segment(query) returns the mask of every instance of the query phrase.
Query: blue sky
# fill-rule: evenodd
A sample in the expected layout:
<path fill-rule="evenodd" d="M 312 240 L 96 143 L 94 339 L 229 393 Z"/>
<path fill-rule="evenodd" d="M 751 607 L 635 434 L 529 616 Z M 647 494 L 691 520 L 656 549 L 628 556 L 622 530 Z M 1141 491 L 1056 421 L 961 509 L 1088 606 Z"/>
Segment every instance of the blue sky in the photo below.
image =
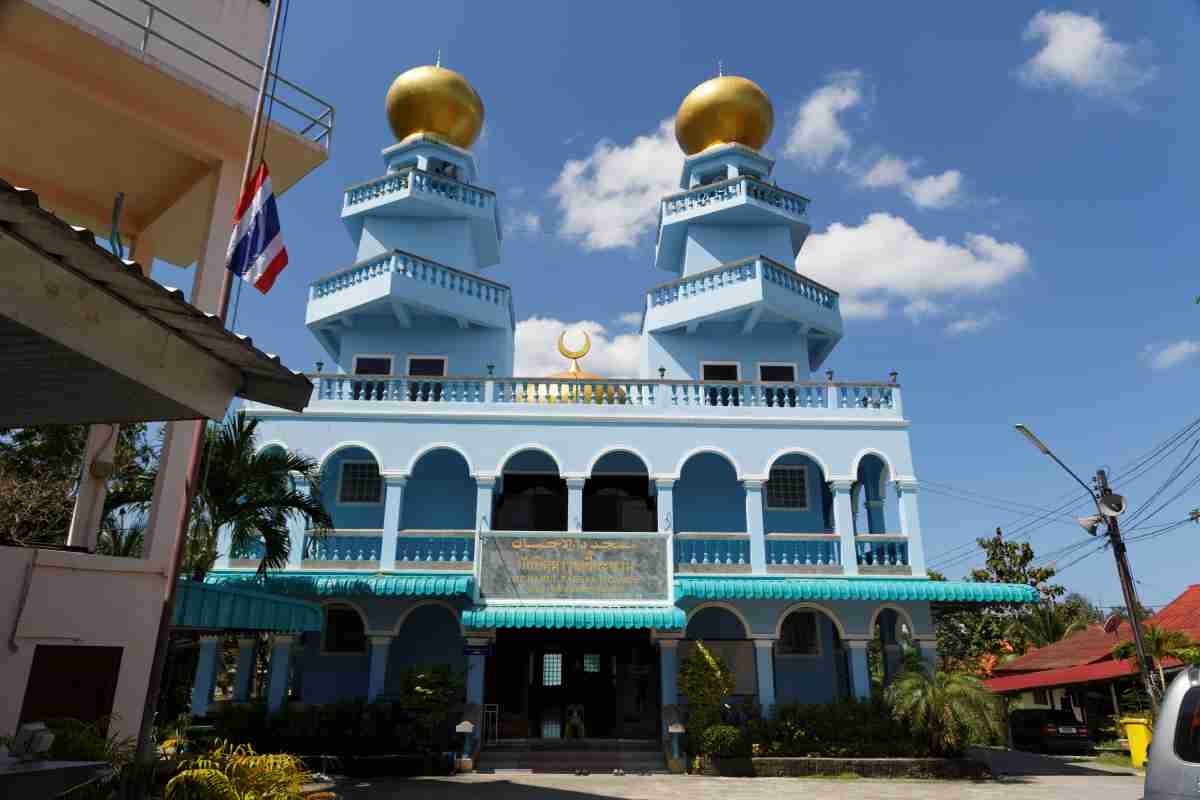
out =
<path fill-rule="evenodd" d="M 243 293 L 238 330 L 306 371 L 323 354 L 302 327 L 308 281 L 351 263 L 353 248 L 338 218 L 343 187 L 383 173 L 379 150 L 392 142 L 383 111 L 384 94 L 396 73 L 433 60 L 435 51 L 476 86 L 488 109 L 484 135 L 475 148 L 484 185 L 496 190 L 507 222 L 502 263 L 487 274 L 512 286 L 522 326 L 517 362 L 529 371 L 558 365 L 549 339 L 563 323 L 589 322 L 600 343 L 591 368 L 615 374 L 632 369 L 631 325 L 621 317 L 640 308 L 643 290 L 667 277 L 652 267 L 656 198 L 676 181 L 680 158 L 668 122 L 690 88 L 715 74 L 717 62 L 760 83 L 774 101 L 777 125 L 767 150 L 778 159 L 774 178 L 810 199 L 813 233 L 797 261 L 799 270 L 842 291 L 847 335 L 826 364 L 844 378 L 878 379 L 899 370 L 923 494 L 922 521 L 930 560 L 957 578 L 972 564 L 936 556 L 1000 525 L 1016 530 L 1023 518 L 1017 504 L 1051 507 L 1072 487 L 1070 479 L 1011 430 L 1013 422 L 1027 422 L 1082 474 L 1102 465 L 1119 468 L 1195 418 L 1200 359 L 1197 194 L 1200 112 L 1187 79 L 1200 75 L 1200 4 L 1175 2 L 1046 6 L 1019 2 L 984 4 L 477 3 L 356 2 L 332 7 L 295 3 L 288 22 L 281 72 L 337 107 L 331 160 L 281 199 L 280 211 L 291 264 L 269 296 Z M 1197 579 L 1200 527 L 1189 525 L 1130 546 L 1144 603 L 1160 604 Z M 1105 550 L 1070 566 L 1062 581 L 1105 605 L 1120 602 L 1110 556 Z M 1197 436 L 1130 485 L 1115 484 L 1135 505 L 1156 489 Z M 1047 554 L 1084 536 L 1076 525 L 1056 518 L 1030 533 L 1036 550 Z M 1171 501 L 1147 526 L 1180 520 L 1200 499 L 1200 488 Z M 1000 498 L 1002 509 L 949 497 L 936 489 Z M 161 265 L 155 275 L 166 283 L 187 283 L 188 276 Z M 1163 500 L 1200 472 L 1190 465 Z M 1062 565 L 1088 552 L 1064 553 Z"/>

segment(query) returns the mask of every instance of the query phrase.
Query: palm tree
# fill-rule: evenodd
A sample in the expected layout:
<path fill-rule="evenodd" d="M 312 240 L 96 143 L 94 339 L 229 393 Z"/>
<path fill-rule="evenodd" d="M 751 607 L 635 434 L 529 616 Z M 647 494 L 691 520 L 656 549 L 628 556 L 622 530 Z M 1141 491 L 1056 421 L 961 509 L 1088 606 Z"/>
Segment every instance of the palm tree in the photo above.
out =
<path fill-rule="evenodd" d="M 1069 619 L 1067 610 L 1056 604 L 1052 599 L 1041 603 L 1014 619 L 1007 632 L 1009 638 L 1023 641 L 1035 647 L 1042 647 L 1062 640 L 1079 630 L 1086 628 L 1087 622 L 1081 618 Z"/>
<path fill-rule="evenodd" d="M 106 555 L 122 557 L 137 558 L 141 557 L 144 543 L 144 528 L 140 526 L 123 527 L 106 523 L 102 529 L 97 541 L 96 552 Z"/>
<path fill-rule="evenodd" d="M 932 755 L 954 755 L 962 752 L 969 743 L 995 741 L 1003 734 L 999 701 L 978 679 L 965 673 L 928 670 L 923 664 L 910 663 L 885 691 L 885 699 L 896 719 L 909 726 L 916 734 L 925 738 Z"/>
<path fill-rule="evenodd" d="M 318 462 L 301 454 L 273 447 L 256 451 L 258 420 L 247 418 L 243 410 L 207 430 L 201 484 L 197 492 L 189 544 L 193 577 L 201 580 L 217 556 L 217 538 L 213 532 L 229 529 L 232 551 L 245 551 L 254 545 L 262 545 L 263 554 L 259 566 L 259 574 L 286 566 L 290 549 L 288 518 L 301 516 L 312 535 L 323 536 L 334 524 L 320 500 L 320 471 Z M 297 478 L 312 487 L 310 492 L 297 490 Z"/>
<path fill-rule="evenodd" d="M 1143 625 L 1146 654 L 1151 658 L 1158 673 L 1160 689 L 1166 686 L 1163 662 L 1170 657 L 1185 663 L 1195 660 L 1200 650 L 1200 645 L 1183 632 L 1164 628 L 1151 624 Z M 1112 653 L 1114 658 L 1121 659 L 1133 658 L 1136 653 L 1136 647 L 1132 641 L 1124 641 L 1114 647 Z"/>

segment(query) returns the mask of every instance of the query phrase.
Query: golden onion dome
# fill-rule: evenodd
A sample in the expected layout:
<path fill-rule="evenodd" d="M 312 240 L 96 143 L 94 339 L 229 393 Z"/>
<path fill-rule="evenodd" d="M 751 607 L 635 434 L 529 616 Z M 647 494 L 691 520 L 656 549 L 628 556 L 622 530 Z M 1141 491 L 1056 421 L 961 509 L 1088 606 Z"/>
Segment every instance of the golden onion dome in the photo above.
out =
<path fill-rule="evenodd" d="M 583 330 L 584 346 L 577 350 L 570 350 L 565 343 L 566 332 L 562 331 L 558 340 L 558 352 L 571 362 L 568 369 L 546 376 L 545 383 L 534 381 L 529 384 L 523 394 L 519 396 L 518 402 L 531 403 L 548 403 L 623 404 L 627 402 L 626 392 L 621 388 L 608 383 L 609 379 L 586 371 L 580 367 L 579 362 L 591 349 L 590 336 Z M 606 382 L 595 386 L 594 382 Z"/>
<path fill-rule="evenodd" d="M 770 99 L 756 83 L 744 77 L 722 75 L 699 84 L 683 100 L 676 114 L 675 127 L 677 141 L 687 155 L 693 155 L 720 144 L 738 143 L 759 151 L 767 142 L 773 129 L 774 115 Z"/>
<path fill-rule="evenodd" d="M 402 142 L 415 136 L 428 135 L 455 146 L 467 149 L 476 141 L 482 129 L 485 113 L 482 100 L 467 80 L 458 72 L 439 65 L 418 66 L 403 72 L 391 84 L 386 97 L 386 111 L 389 124 L 397 139 Z"/>

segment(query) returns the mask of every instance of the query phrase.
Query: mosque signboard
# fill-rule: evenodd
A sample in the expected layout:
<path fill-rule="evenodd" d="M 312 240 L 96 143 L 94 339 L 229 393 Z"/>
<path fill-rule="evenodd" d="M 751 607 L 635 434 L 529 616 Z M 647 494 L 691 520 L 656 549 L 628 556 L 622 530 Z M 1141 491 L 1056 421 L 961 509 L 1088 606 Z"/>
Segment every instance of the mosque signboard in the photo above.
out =
<path fill-rule="evenodd" d="M 666 535 L 652 533 L 555 533 L 487 532 L 481 536 L 480 596 L 487 599 L 524 599 L 660 601 L 670 600 Z"/>

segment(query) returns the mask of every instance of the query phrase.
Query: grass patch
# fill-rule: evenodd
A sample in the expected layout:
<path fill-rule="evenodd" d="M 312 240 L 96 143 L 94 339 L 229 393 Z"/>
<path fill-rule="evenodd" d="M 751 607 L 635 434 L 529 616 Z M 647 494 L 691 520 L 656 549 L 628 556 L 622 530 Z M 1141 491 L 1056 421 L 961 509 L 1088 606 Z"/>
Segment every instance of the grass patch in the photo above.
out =
<path fill-rule="evenodd" d="M 1095 757 L 1097 762 L 1105 765 L 1125 768 L 1134 769 L 1130 757 L 1126 753 L 1110 752 L 1102 752 Z"/>

